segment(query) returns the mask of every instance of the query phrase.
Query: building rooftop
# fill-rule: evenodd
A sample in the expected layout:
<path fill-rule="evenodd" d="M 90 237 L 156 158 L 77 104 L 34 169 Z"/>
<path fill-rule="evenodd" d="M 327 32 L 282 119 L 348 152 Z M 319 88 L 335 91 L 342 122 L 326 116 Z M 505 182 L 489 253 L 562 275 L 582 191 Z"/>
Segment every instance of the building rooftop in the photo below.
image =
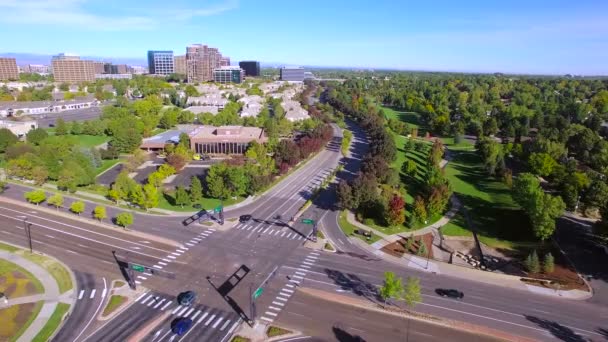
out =
<path fill-rule="evenodd" d="M 234 126 L 222 126 L 218 127 L 210 126 L 200 126 L 189 134 L 193 142 L 203 143 L 208 142 L 241 142 L 246 143 L 254 140 L 261 141 L 265 141 L 266 137 L 265 138 L 263 129 L 256 127 Z"/>

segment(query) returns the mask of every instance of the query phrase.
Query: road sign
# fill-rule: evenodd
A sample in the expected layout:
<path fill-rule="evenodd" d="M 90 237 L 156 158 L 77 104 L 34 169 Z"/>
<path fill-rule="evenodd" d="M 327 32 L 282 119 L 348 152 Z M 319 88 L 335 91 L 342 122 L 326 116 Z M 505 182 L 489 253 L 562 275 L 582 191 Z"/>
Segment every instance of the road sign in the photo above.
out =
<path fill-rule="evenodd" d="M 259 288 L 254 292 L 253 297 L 255 299 L 257 299 L 263 292 L 263 288 L 259 287 L 261 288 Z"/>
<path fill-rule="evenodd" d="M 303 219 L 302 218 L 301 223 L 306 224 L 314 225 L 312 224 L 314 224 L 314 220 L 310 219 Z"/>
<path fill-rule="evenodd" d="M 131 268 L 132 269 L 138 272 L 143 272 L 141 273 L 145 272 L 145 267 L 141 265 L 135 264 L 130 264 Z"/>
<path fill-rule="evenodd" d="M 215 208 L 214 209 L 214 213 L 220 213 L 222 210 L 222 206 L 220 206 L 222 205 L 218 206 Z"/>

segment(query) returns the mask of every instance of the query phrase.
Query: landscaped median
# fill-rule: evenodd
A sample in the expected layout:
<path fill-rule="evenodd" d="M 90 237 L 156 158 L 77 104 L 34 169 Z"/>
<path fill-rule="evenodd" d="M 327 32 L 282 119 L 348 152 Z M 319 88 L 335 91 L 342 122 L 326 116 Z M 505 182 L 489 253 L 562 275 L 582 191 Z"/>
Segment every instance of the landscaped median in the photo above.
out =
<path fill-rule="evenodd" d="M 7 301 L 0 300 L 0 340 L 12 341 L 23 340 L 42 342 L 49 340 L 59 327 L 70 308 L 72 299 L 68 291 L 73 289 L 73 277 L 63 264 L 52 258 L 39 254 L 34 254 L 11 245 L 0 243 L 0 291 L 6 295 Z M 52 314 L 47 318 L 38 316 L 41 311 Z"/>

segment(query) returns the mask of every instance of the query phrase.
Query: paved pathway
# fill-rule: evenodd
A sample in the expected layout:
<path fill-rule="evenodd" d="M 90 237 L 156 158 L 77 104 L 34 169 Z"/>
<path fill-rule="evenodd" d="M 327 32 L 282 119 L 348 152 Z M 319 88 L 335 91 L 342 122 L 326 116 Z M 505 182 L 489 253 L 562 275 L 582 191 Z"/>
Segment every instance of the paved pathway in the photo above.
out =
<path fill-rule="evenodd" d="M 17 265 L 27 270 L 42 283 L 44 289 L 44 293 L 25 297 L 9 298 L 8 302 L 8 306 L 41 301 L 45 301 L 40 311 L 34 320 L 28 328 L 16 342 L 25 342 L 32 341 L 34 338 L 46 324 L 48 320 L 55 310 L 59 301 L 71 303 L 70 294 L 71 296 L 71 290 L 60 296 L 58 284 L 49 272 L 37 264 L 17 254 L 0 250 L 0 259 L 4 259 Z M 2 303 L 0 308 L 6 307 L 6 304 Z"/>

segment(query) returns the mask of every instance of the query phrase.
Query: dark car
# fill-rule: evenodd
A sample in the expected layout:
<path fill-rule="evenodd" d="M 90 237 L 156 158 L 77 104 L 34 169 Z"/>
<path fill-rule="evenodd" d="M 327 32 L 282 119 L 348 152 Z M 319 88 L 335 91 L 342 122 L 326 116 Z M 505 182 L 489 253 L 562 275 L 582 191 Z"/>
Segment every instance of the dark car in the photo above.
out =
<path fill-rule="evenodd" d="M 464 296 L 463 292 L 459 291 L 455 289 L 436 289 L 437 290 L 435 292 L 439 295 L 443 297 L 447 297 L 457 299 L 462 299 Z"/>
<path fill-rule="evenodd" d="M 239 217 L 239 221 L 242 222 L 247 222 L 251 220 L 252 219 L 252 215 L 242 215 Z"/>
<path fill-rule="evenodd" d="M 184 306 L 191 306 L 195 301 L 197 297 L 196 293 L 193 291 L 187 291 L 179 294 L 177 298 L 178 304 Z"/>
<path fill-rule="evenodd" d="M 185 317 L 180 317 L 182 318 L 177 319 L 172 322 L 171 327 L 172 332 L 180 336 L 184 335 L 192 326 L 194 322 L 190 319 Z"/>

